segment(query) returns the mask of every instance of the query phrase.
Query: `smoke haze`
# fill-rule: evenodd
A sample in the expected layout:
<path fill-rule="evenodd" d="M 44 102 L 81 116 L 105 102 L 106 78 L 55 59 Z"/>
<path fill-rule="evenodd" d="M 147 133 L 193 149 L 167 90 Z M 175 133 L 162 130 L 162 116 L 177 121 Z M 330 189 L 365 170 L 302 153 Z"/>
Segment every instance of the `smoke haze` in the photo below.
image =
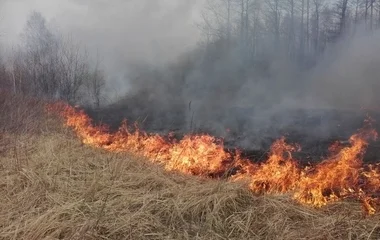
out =
<path fill-rule="evenodd" d="M 359 34 L 352 38 L 329 44 L 324 52 L 317 57 L 313 67 L 302 68 L 288 59 L 284 51 L 268 52 L 269 45 L 261 44 L 261 60 L 247 64 L 245 48 L 233 47 L 225 50 L 218 41 L 211 44 L 198 44 L 201 39 L 200 31 L 195 25 L 200 17 L 203 1 L 188 0 L 184 1 L 166 0 L 96 1 L 72 0 L 68 1 L 50 0 L 21 1 L 2 1 L 3 20 L 1 24 L 3 31 L 3 42 L 10 44 L 16 43 L 28 15 L 33 10 L 40 11 L 48 20 L 49 24 L 86 45 L 94 57 L 98 51 L 106 72 L 109 98 L 114 100 L 117 93 L 124 99 L 107 108 L 106 115 L 119 121 L 124 117 L 142 122 L 154 130 L 167 130 L 179 128 L 188 131 L 208 129 L 219 136 L 227 136 L 230 128 L 239 133 L 241 138 L 240 145 L 262 149 L 262 139 L 266 139 L 270 142 L 283 133 L 283 129 L 301 131 L 315 137 L 326 137 L 336 134 L 338 122 L 320 109 L 355 110 L 375 107 L 380 100 L 378 96 L 380 69 L 380 34 L 374 31 L 371 35 Z M 295 116 L 297 109 L 308 110 Z M 266 36 L 266 40 L 273 40 L 272 36 Z"/>
<path fill-rule="evenodd" d="M 239 53 L 233 50 L 222 56 L 218 53 L 208 53 L 204 55 L 220 55 L 211 61 L 202 57 L 205 51 L 214 51 L 202 49 L 183 60 L 173 68 L 165 68 L 162 72 L 153 70 L 148 75 L 148 68 L 144 68 L 140 78 L 132 78 L 130 96 L 121 105 L 130 106 L 127 111 L 133 119 L 144 119 L 149 116 L 158 128 L 169 129 L 175 119 L 184 124 L 183 128 L 189 131 L 193 128 L 208 130 L 219 136 L 229 137 L 228 128 L 239 133 L 239 146 L 260 149 L 268 146 L 276 138 L 285 134 L 304 134 L 302 141 L 314 144 L 316 139 L 324 139 L 339 136 L 344 139 L 353 131 L 361 126 L 366 113 L 360 110 L 376 108 L 379 98 L 377 92 L 379 88 L 380 62 L 379 34 L 376 32 L 370 35 L 357 36 L 349 40 L 343 40 L 330 46 L 326 53 L 320 56 L 316 65 L 312 69 L 303 70 L 292 64 L 281 55 L 272 58 L 265 74 L 244 70 Z M 145 111 L 133 113 L 137 101 Z M 178 117 L 178 112 L 183 113 Z M 233 136 L 235 142 L 237 136 Z"/>
<path fill-rule="evenodd" d="M 128 67 L 133 63 L 140 63 L 160 65 L 175 58 L 180 54 L 193 48 L 199 38 L 199 32 L 194 23 L 198 17 L 197 9 L 201 6 L 201 1 L 187 0 L 183 1 L 167 0 L 132 0 L 128 1 L 118 0 L 108 1 L 98 0 L 1 0 L 1 16 L 0 27 L 2 33 L 2 42 L 9 46 L 17 44 L 19 40 L 19 36 L 23 29 L 26 21 L 32 11 L 41 12 L 53 29 L 57 29 L 64 35 L 69 35 L 77 41 L 88 48 L 92 56 L 99 54 L 107 74 L 108 85 L 111 90 L 109 94 L 115 94 L 115 90 L 122 95 L 127 89 L 127 80 L 125 76 L 129 74 Z"/>

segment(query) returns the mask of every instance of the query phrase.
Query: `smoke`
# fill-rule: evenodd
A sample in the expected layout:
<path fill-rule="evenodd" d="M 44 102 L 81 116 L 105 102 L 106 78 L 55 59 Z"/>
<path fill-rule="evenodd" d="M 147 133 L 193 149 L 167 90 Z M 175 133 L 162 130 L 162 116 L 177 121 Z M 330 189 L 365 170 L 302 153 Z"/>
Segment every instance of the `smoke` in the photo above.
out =
<path fill-rule="evenodd" d="M 127 99 L 121 102 L 121 106 L 129 106 L 127 115 L 133 120 L 142 115 L 149 116 L 152 122 L 147 125 L 170 130 L 174 121 L 181 125 L 177 127 L 186 131 L 207 131 L 232 141 L 240 147 L 254 149 L 263 149 L 268 147 L 274 139 L 286 134 L 296 141 L 302 141 L 303 145 L 314 144 L 316 139 L 344 138 L 360 127 L 365 116 L 363 109 L 374 108 L 379 99 L 377 92 L 379 88 L 380 62 L 379 31 L 371 34 L 358 34 L 354 37 L 344 38 L 329 46 L 325 53 L 317 58 L 317 63 L 311 68 L 302 68 L 290 61 L 282 54 L 264 56 L 261 62 L 256 62 L 254 66 L 246 66 L 242 52 L 238 49 L 224 51 L 218 46 L 202 46 L 183 56 L 170 66 L 152 69 L 144 68 L 135 72 L 139 77 L 131 78 L 131 89 Z M 137 102 L 142 104 L 139 109 L 145 109 L 136 113 L 132 105 Z"/>
<path fill-rule="evenodd" d="M 12 1 L 3 1 L 2 12 L 6 13 L 2 24 L 9 42 L 13 43 L 20 32 L 29 12 L 35 10 L 42 12 L 52 26 L 87 46 L 92 56 L 99 55 L 107 76 L 108 97 L 115 102 L 118 96 L 125 97 L 98 113 L 98 117 L 106 121 L 118 123 L 124 118 L 139 122 L 150 131 L 180 130 L 185 132 L 194 131 L 206 131 L 236 141 L 239 146 L 257 149 L 266 148 L 274 139 L 284 134 L 295 135 L 302 133 L 302 141 L 311 141 L 316 138 L 326 138 L 338 135 L 345 138 L 340 129 L 354 129 L 356 125 L 350 123 L 362 118 L 361 113 L 357 113 L 360 108 L 373 108 L 379 100 L 377 92 L 380 86 L 378 79 L 380 75 L 380 32 L 375 32 L 370 35 L 359 34 L 330 45 L 323 55 L 318 57 L 316 65 L 312 68 L 303 68 L 289 60 L 284 52 L 275 52 L 268 46 L 262 46 L 261 55 L 257 61 L 248 63 L 245 49 L 240 47 L 232 48 L 225 48 L 222 41 L 211 44 L 198 44 L 201 35 L 195 25 L 197 21 L 203 1 L 187 0 L 182 1 L 168 0 L 134 0 L 126 1 L 76 0 L 62 1 L 56 0 Z M 354 114 L 337 114 L 336 110 L 340 111 L 347 110 L 354 111 Z"/>
<path fill-rule="evenodd" d="M 380 74 L 380 45 L 378 44 L 380 39 L 380 32 L 377 31 L 371 34 L 356 35 L 351 41 L 341 41 L 335 49 L 331 49 L 321 60 L 319 65 L 315 69 L 312 78 L 312 86 L 314 97 L 324 101 L 325 104 L 333 108 L 346 109 L 375 108 L 380 99 L 377 90 L 380 86 L 379 78 Z"/>
<path fill-rule="evenodd" d="M 65 36 L 69 35 L 77 42 L 86 47 L 92 57 L 100 56 L 102 64 L 107 76 L 108 96 L 112 100 L 115 94 L 122 95 L 128 90 L 128 75 L 130 75 L 130 68 L 137 63 L 141 63 L 158 66 L 176 58 L 180 54 L 194 47 L 199 37 L 199 33 L 194 23 L 197 18 L 197 11 L 203 0 L 186 0 L 182 1 L 168 0 L 116 0 L 110 1 L 96 0 L 3 0 L 0 2 L 2 18 L 0 22 L 0 28 L 4 32 L 2 42 L 10 47 L 18 43 L 20 34 L 30 13 L 35 10 L 42 14 L 53 29 Z"/>

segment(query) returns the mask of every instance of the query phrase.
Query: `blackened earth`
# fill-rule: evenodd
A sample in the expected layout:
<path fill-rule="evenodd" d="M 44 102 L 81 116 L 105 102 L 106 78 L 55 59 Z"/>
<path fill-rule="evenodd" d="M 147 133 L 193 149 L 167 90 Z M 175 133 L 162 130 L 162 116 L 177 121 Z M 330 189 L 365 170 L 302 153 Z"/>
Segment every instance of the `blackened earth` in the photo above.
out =
<path fill-rule="evenodd" d="M 338 140 L 349 146 L 348 138 L 364 125 L 364 120 L 369 116 L 376 121 L 372 125 L 380 132 L 379 124 L 380 118 L 380 113 L 360 110 L 355 111 L 324 109 L 297 109 L 278 111 L 274 114 L 263 116 L 253 108 L 234 108 L 219 112 L 214 117 L 207 120 L 199 120 L 195 115 L 189 114 L 184 111 L 170 111 L 170 109 L 155 109 L 155 111 L 137 110 L 133 107 L 121 106 L 95 110 L 87 109 L 86 111 L 95 122 L 109 125 L 112 130 L 116 130 L 124 119 L 128 119 L 129 123 L 138 122 L 139 128 L 148 132 L 166 135 L 171 131 L 179 139 L 186 134 L 208 133 L 216 137 L 223 138 L 226 149 L 232 152 L 237 148 L 241 150 L 243 155 L 255 161 L 265 161 L 267 155 L 271 145 L 276 139 L 284 136 L 287 142 L 292 144 L 297 143 L 301 146 L 301 151 L 292 155 L 303 165 L 312 164 L 320 161 L 327 157 L 329 146 Z M 375 163 L 380 162 L 380 139 L 379 142 L 371 141 L 364 158 L 365 163 Z"/>

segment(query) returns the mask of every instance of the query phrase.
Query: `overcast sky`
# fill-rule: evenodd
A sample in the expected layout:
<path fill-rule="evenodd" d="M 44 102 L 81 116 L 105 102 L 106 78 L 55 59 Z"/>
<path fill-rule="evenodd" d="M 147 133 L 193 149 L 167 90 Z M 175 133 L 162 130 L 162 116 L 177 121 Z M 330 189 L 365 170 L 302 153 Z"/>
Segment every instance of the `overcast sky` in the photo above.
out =
<path fill-rule="evenodd" d="M 22 30 L 28 15 L 35 10 L 41 12 L 46 18 L 50 22 L 65 32 L 69 32 L 75 37 L 86 40 L 90 44 L 97 44 L 101 45 L 105 42 L 110 43 L 115 41 L 120 42 L 124 42 L 127 46 L 136 50 L 142 48 L 157 48 L 159 44 L 163 48 L 170 46 L 173 51 L 173 47 L 186 45 L 194 43 L 198 37 L 198 30 L 195 26 L 195 22 L 198 18 L 199 10 L 202 4 L 203 0 L 91 0 L 0 0 L 0 9 L 2 41 L 8 43 L 17 41 L 19 34 Z"/>

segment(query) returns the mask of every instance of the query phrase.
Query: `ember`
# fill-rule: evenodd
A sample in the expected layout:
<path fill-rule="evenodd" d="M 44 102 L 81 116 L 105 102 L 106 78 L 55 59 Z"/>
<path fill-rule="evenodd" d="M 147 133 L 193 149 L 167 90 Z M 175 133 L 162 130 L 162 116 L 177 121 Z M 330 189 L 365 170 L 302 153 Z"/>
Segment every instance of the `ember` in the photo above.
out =
<path fill-rule="evenodd" d="M 296 201 L 317 207 L 321 207 L 331 202 L 347 199 L 356 199 L 362 202 L 363 208 L 367 214 L 374 214 L 380 204 L 380 165 L 364 165 L 362 160 L 369 141 L 377 139 L 377 133 L 371 126 L 371 121 L 366 121 L 365 127 L 349 138 L 349 145 L 336 142 L 330 148 L 331 153 L 328 158 L 312 167 L 303 168 L 298 165 L 298 161 L 292 157 L 292 153 L 300 150 L 300 146 L 287 144 L 284 137 L 275 141 L 272 146 L 266 162 L 258 164 L 241 157 L 238 150 L 233 154 L 226 151 L 221 140 L 209 135 L 187 135 L 181 140 L 177 140 L 169 136 L 163 137 L 156 134 L 150 135 L 134 126 L 134 131 L 130 131 L 130 127 L 125 121 L 116 133 L 111 133 L 106 126 L 94 126 L 91 119 L 84 112 L 63 103 L 49 105 L 48 110 L 59 114 L 65 119 L 65 123 L 68 127 L 72 127 L 83 143 L 98 147 L 114 152 L 129 152 L 146 157 L 152 161 L 163 165 L 166 170 L 206 177 L 215 176 L 228 172 L 234 167 L 239 170 L 230 177 L 231 181 L 247 180 L 250 189 L 255 193 L 266 194 L 291 194 Z"/>

